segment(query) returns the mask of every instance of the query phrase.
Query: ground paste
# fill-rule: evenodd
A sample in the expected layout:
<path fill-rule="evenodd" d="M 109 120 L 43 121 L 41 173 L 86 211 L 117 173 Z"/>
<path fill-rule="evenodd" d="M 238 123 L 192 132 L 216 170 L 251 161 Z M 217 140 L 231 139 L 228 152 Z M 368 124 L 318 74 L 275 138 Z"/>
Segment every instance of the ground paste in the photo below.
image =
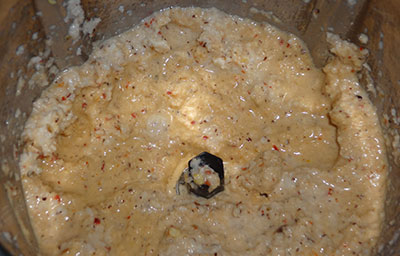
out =
<path fill-rule="evenodd" d="M 333 57 L 322 70 L 315 67 L 304 43 L 298 38 L 269 25 L 229 15 L 215 9 L 185 8 L 170 8 L 154 14 L 127 32 L 98 44 L 85 64 L 64 70 L 35 103 L 23 135 L 25 146 L 20 164 L 24 189 L 31 220 L 43 255 L 355 255 L 369 255 L 380 233 L 385 192 L 386 156 L 382 135 L 375 110 L 358 81 L 357 74 L 365 59 L 366 51 L 329 34 L 328 39 Z M 223 159 L 225 168 L 225 190 L 209 200 L 185 193 L 175 194 L 175 184 L 190 159 L 205 150 Z"/>

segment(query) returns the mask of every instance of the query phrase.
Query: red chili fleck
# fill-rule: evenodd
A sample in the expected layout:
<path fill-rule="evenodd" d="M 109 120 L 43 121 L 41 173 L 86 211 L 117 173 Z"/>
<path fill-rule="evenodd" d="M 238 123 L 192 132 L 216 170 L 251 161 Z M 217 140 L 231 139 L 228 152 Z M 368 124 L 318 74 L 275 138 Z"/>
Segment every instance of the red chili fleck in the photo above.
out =
<path fill-rule="evenodd" d="M 157 32 L 159 33 L 157 34 L 162 35 L 162 32 L 160 31 Z"/>
<path fill-rule="evenodd" d="M 59 195 L 55 195 L 54 197 L 55 201 L 56 199 L 60 204 L 61 200 Z"/>
<path fill-rule="evenodd" d="M 362 47 L 359 48 L 361 52 L 363 50 L 365 49 Z"/>
<path fill-rule="evenodd" d="M 137 118 L 136 117 L 135 113 L 131 113 L 131 115 L 133 118 Z"/>
<path fill-rule="evenodd" d="M 328 190 L 328 195 L 332 195 L 333 190 L 334 189 L 330 188 Z"/>
<path fill-rule="evenodd" d="M 191 121 L 191 123 L 193 126 L 196 122 L 195 121 Z"/>
<path fill-rule="evenodd" d="M 284 44 L 284 40 L 282 38 L 279 43 L 281 46 Z"/>
<path fill-rule="evenodd" d="M 94 218 L 94 224 L 99 225 L 101 222 L 99 218 Z"/>
<path fill-rule="evenodd" d="M 87 103 L 83 103 L 82 106 L 82 108 L 86 108 L 87 107 Z"/>
<path fill-rule="evenodd" d="M 290 44 L 288 42 L 286 46 L 288 49 L 290 46 Z"/>
<path fill-rule="evenodd" d="M 200 44 L 199 45 L 203 47 L 207 47 L 206 46 L 207 43 L 202 41 L 198 43 Z"/>
<path fill-rule="evenodd" d="M 241 170 L 245 171 L 246 169 L 247 171 L 247 167 L 242 167 Z"/>
<path fill-rule="evenodd" d="M 42 160 L 46 158 L 45 157 L 43 154 L 39 154 L 37 157 L 37 159 L 38 159 Z"/>
<path fill-rule="evenodd" d="M 150 26 L 146 21 L 144 24 L 148 29 Z"/>
<path fill-rule="evenodd" d="M 204 134 L 203 139 L 205 139 L 205 140 L 209 138 L 209 137 L 205 135 Z"/>
<path fill-rule="evenodd" d="M 351 59 L 353 57 L 349 56 L 348 55 L 348 59 Z"/>
<path fill-rule="evenodd" d="M 210 181 L 206 180 L 204 184 L 210 187 L 211 185 Z"/>
<path fill-rule="evenodd" d="M 155 18 L 152 18 L 150 22 L 151 25 L 155 20 Z"/>
<path fill-rule="evenodd" d="M 279 151 L 279 148 L 275 145 L 273 145 L 273 149 L 277 151 Z"/>
<path fill-rule="evenodd" d="M 71 95 L 71 94 L 70 92 L 67 96 L 68 99 Z"/>
<path fill-rule="evenodd" d="M 102 94 L 103 99 L 106 99 L 106 95 L 107 94 L 103 93 Z"/>
<path fill-rule="evenodd" d="M 213 173 L 209 170 L 207 170 L 206 169 L 205 174 L 210 175 Z"/>
<path fill-rule="evenodd" d="M 356 71 L 353 69 L 350 71 L 353 73 Z"/>
<path fill-rule="evenodd" d="M 132 216 L 127 216 L 128 221 L 131 217 Z"/>
<path fill-rule="evenodd" d="M 172 92 L 171 91 L 167 91 L 167 95 L 172 95 Z"/>
<path fill-rule="evenodd" d="M 63 96 L 61 99 L 63 100 L 61 101 L 65 101 L 66 99 L 67 98 Z"/>
<path fill-rule="evenodd" d="M 104 171 L 105 166 L 105 162 L 103 161 L 102 163 L 101 170 Z"/>

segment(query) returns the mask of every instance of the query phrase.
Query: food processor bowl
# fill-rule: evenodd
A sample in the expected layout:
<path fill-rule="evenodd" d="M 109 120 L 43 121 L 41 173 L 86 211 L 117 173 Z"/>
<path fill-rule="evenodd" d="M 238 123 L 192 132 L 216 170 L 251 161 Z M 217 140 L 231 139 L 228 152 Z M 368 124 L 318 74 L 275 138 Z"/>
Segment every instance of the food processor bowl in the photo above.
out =
<path fill-rule="evenodd" d="M 398 133 L 400 119 L 397 114 L 400 110 L 400 65 L 400 1 L 396 0 L 255 0 L 120 0 L 113 1 L 101 0 L 81 0 L 81 5 L 85 14 L 85 19 L 100 18 L 100 22 L 91 33 L 81 34 L 80 38 L 75 40 L 67 34 L 72 21 L 64 18 L 67 14 L 65 1 L 57 0 L 1 0 L 0 5 L 0 154 L 0 243 L 11 255 L 37 255 L 38 249 L 27 212 L 19 172 L 18 163 L 23 145 L 21 138 L 24 124 L 32 109 L 32 103 L 51 82 L 54 78 L 57 70 L 82 63 L 86 60 L 95 41 L 105 39 L 127 30 L 142 19 L 155 11 L 172 6 L 182 6 L 215 7 L 228 13 L 270 23 L 295 34 L 306 42 L 317 66 L 322 66 L 329 57 L 326 41 L 326 32 L 333 32 L 369 50 L 368 64 L 360 74 L 360 81 L 368 92 L 371 100 L 377 108 L 386 139 L 389 159 L 387 191 L 385 206 L 385 221 L 380 239 L 375 249 L 376 255 L 400 255 L 400 137 Z"/>

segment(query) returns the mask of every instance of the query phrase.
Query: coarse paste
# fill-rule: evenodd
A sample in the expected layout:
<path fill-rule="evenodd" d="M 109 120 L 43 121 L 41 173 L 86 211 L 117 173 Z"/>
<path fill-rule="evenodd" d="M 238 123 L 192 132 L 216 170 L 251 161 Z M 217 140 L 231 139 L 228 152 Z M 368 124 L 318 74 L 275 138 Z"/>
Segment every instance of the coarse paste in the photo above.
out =
<path fill-rule="evenodd" d="M 175 7 L 155 13 L 130 30 L 98 44 L 85 64 L 62 71 L 36 102 L 23 134 L 25 146 L 20 162 L 24 190 L 32 224 L 43 255 L 367 255 L 371 254 L 382 226 L 387 162 L 383 139 L 376 112 L 366 93 L 360 86 L 357 77 L 368 51 L 340 39 L 337 35 L 328 34 L 332 57 L 322 70 L 315 67 L 306 46 L 301 40 L 270 25 L 226 14 L 216 9 L 184 8 Z M 225 190 L 208 200 L 188 193 L 175 194 L 175 185 L 189 160 L 205 150 L 223 159 L 225 171 Z"/>

